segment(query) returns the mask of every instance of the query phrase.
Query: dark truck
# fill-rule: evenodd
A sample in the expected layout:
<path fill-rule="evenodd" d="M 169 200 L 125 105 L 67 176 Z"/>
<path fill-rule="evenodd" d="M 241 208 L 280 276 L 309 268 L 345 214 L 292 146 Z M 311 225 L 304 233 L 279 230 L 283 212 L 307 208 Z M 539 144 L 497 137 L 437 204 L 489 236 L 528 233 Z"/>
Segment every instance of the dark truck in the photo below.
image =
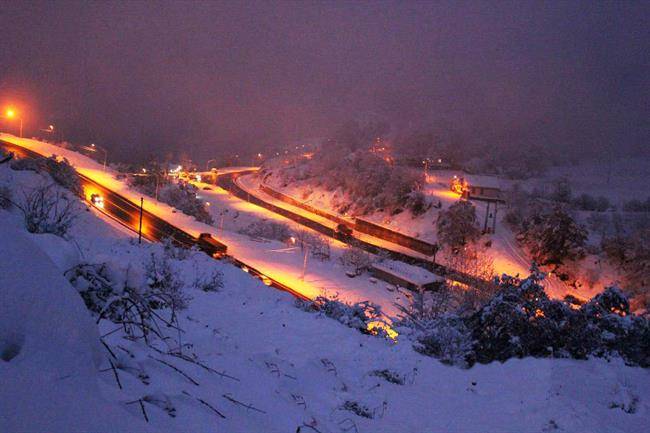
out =
<path fill-rule="evenodd" d="M 225 255 L 227 251 L 227 246 L 213 238 L 210 233 L 201 233 L 197 240 L 197 245 L 200 250 L 213 257 L 217 258 L 221 257 Z"/>
<path fill-rule="evenodd" d="M 334 237 L 338 239 L 343 241 L 348 240 L 352 237 L 353 231 L 350 227 L 345 224 L 340 223 L 336 226 L 335 230 Z"/>

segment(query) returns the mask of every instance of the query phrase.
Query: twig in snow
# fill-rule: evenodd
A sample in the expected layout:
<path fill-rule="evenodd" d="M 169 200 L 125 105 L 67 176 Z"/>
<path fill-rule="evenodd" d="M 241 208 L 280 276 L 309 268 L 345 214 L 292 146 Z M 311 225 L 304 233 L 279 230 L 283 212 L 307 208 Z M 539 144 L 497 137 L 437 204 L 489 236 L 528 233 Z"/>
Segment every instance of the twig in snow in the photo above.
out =
<path fill-rule="evenodd" d="M 317 429 L 314 426 L 304 423 L 296 429 L 296 433 L 302 433 L 302 427 L 304 427 L 309 428 L 318 433 L 322 433 L 321 431 Z"/>
<path fill-rule="evenodd" d="M 148 357 L 171 368 L 183 376 L 196 386 L 199 386 L 199 383 L 184 372 L 173 365 L 163 360 L 154 357 L 150 355 L 148 355 Z"/>
<path fill-rule="evenodd" d="M 337 424 L 341 427 L 341 429 L 346 432 L 353 430 L 356 433 L 358 433 L 358 428 L 355 422 L 349 418 L 346 418 L 341 421 Z"/>
<path fill-rule="evenodd" d="M 129 350 L 120 345 L 117 345 L 118 349 L 122 350 L 124 352 L 128 354 L 130 358 L 135 358 L 135 355 Z"/>
<path fill-rule="evenodd" d="M 234 380 L 238 382 L 241 381 L 236 377 L 232 376 L 214 369 L 204 364 L 199 361 L 181 353 L 165 352 L 151 345 L 149 347 L 161 354 L 175 357 L 194 364 L 212 373 L 216 374 L 220 376 Z"/>
<path fill-rule="evenodd" d="M 109 358 L 109 362 L 114 374 L 116 380 L 120 389 L 123 389 L 116 369 L 112 361 Z"/>
<path fill-rule="evenodd" d="M 107 350 L 111 355 L 113 358 L 117 359 L 117 358 L 114 353 L 106 343 L 100 338 L 100 341 Z"/>
<path fill-rule="evenodd" d="M 142 399 L 132 401 L 124 403 L 126 404 L 130 404 L 139 403 L 140 407 L 146 422 L 149 422 L 148 416 L 147 416 L 146 412 Z"/>
<path fill-rule="evenodd" d="M 101 338 L 107 337 L 108 336 L 122 329 L 121 325 L 113 330 L 108 332 L 100 337 Z"/>
<path fill-rule="evenodd" d="M 253 406 L 252 405 L 241 402 L 235 399 L 229 394 L 224 394 L 223 397 L 235 404 L 237 404 L 244 407 L 261 413 L 266 414 L 266 412 Z"/>
<path fill-rule="evenodd" d="M 222 418 L 224 419 L 227 417 L 221 413 L 221 412 L 201 398 L 192 395 L 188 392 L 184 390 L 183 389 L 182 393 L 192 398 L 194 398 L 201 403 L 205 405 L 213 411 Z"/>
<path fill-rule="evenodd" d="M 219 416 L 224 419 L 227 418 L 223 414 L 211 405 L 201 398 L 197 398 L 199 397 L 195 398 L 201 403 L 209 408 L 213 411 Z"/>

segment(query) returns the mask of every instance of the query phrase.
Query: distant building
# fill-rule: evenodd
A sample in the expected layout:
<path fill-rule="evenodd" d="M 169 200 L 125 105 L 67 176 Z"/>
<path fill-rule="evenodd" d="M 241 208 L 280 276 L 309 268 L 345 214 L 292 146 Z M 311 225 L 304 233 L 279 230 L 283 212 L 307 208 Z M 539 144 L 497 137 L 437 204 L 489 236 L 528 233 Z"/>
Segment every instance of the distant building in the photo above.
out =
<path fill-rule="evenodd" d="M 498 185 L 498 180 L 494 178 L 483 176 L 478 177 L 462 176 L 463 177 L 454 176 L 451 182 L 450 187 L 451 190 L 459 194 L 466 199 L 500 202 L 504 202 L 505 200 L 501 189 Z"/>
<path fill-rule="evenodd" d="M 465 198 L 470 199 L 489 201 L 499 201 L 504 202 L 503 194 L 500 188 L 470 184 L 464 193 Z"/>
<path fill-rule="evenodd" d="M 445 279 L 424 269 L 417 267 L 408 265 L 404 263 L 387 260 L 381 263 L 376 263 L 371 266 L 370 272 L 373 277 L 380 279 L 393 285 L 402 287 L 416 291 L 421 289 L 426 290 L 437 290 L 444 284 Z"/>

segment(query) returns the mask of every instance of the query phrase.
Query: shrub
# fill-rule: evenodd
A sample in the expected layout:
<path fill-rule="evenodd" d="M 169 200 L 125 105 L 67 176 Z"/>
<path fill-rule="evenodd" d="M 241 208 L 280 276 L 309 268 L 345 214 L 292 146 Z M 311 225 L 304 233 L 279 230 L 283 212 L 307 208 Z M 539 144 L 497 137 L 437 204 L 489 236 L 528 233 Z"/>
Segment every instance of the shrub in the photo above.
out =
<path fill-rule="evenodd" d="M 438 216 L 437 226 L 438 238 L 440 244 L 448 246 L 454 251 L 478 239 L 480 235 L 476 214 L 476 210 L 473 204 L 468 201 L 458 201 L 449 207 L 448 210 L 441 211 Z"/>
<path fill-rule="evenodd" d="M 190 299 L 182 290 L 183 284 L 177 277 L 171 266 L 170 262 L 166 255 L 159 255 L 152 253 L 149 260 L 145 266 L 146 283 L 154 297 L 152 298 L 153 308 L 168 308 L 174 311 L 182 310 L 186 308 Z"/>
<path fill-rule="evenodd" d="M 431 203 L 427 200 L 427 196 L 421 191 L 412 191 L 409 195 L 405 205 L 411 212 L 414 216 L 418 216 L 423 214 L 431 207 Z"/>
<path fill-rule="evenodd" d="M 208 224 L 213 224 L 213 218 L 207 210 L 203 201 L 197 198 L 198 188 L 188 183 L 183 182 L 176 184 L 168 184 L 159 189 L 159 200 L 181 210 L 184 214 L 192 216 L 198 221 Z"/>
<path fill-rule="evenodd" d="M 42 159 L 26 158 L 14 158 L 10 164 L 10 168 L 17 171 L 28 171 L 41 172 L 45 167 L 44 161 Z"/>
<path fill-rule="evenodd" d="M 369 269 L 372 264 L 372 259 L 370 254 L 356 247 L 352 246 L 348 246 L 346 250 L 342 254 L 339 260 L 343 265 L 348 266 L 352 268 L 355 275 L 360 275 L 364 272 Z"/>
<path fill-rule="evenodd" d="M 530 251 L 535 261 L 542 265 L 560 265 L 566 260 L 575 260 L 584 257 L 584 248 L 587 238 L 587 232 L 584 227 L 576 223 L 572 217 L 560 206 L 556 206 L 552 211 L 545 213 L 535 213 L 522 222 L 522 229 L 519 234 L 519 238 Z"/>
<path fill-rule="evenodd" d="M 435 357 L 445 364 L 454 365 L 464 367 L 468 366 L 472 359 L 472 340 L 470 330 L 466 327 L 464 322 L 461 318 L 452 315 L 439 318 L 429 323 L 427 328 L 419 335 L 414 346 L 415 350 L 425 355 Z"/>
<path fill-rule="evenodd" d="M 197 275 L 192 286 L 205 292 L 214 292 L 218 291 L 224 287 L 224 282 L 223 273 L 218 270 L 212 270 L 211 272 Z"/>
<path fill-rule="evenodd" d="M 23 215 L 26 229 L 31 233 L 50 233 L 61 237 L 65 236 L 78 216 L 78 203 L 60 190 L 50 184 L 48 185 L 42 185 L 27 192 L 23 191 L 23 199 L 17 206 Z"/>
<path fill-rule="evenodd" d="M 306 311 L 317 311 L 326 316 L 338 321 L 347 326 L 358 330 L 363 333 L 370 334 L 369 324 L 372 322 L 383 322 L 382 316 L 381 307 L 368 301 L 359 302 L 351 304 L 344 303 L 336 299 L 330 299 L 320 296 L 313 301 L 297 301 L 297 305 L 302 309 Z"/>
<path fill-rule="evenodd" d="M 151 260 L 146 266 L 146 280 L 144 284 L 132 281 L 127 270 L 126 277 L 121 279 L 105 264 L 81 264 L 67 271 L 65 275 L 74 287 L 78 290 L 88 309 L 98 315 L 100 320 L 107 319 L 122 326 L 129 337 L 136 339 L 142 338 L 149 344 L 152 335 L 168 342 L 169 337 L 165 335 L 163 329 L 168 328 L 178 329 L 177 311 L 185 307 L 188 299 L 182 292 L 180 283 L 175 278 L 164 255 L 160 256 L 152 254 Z"/>
<path fill-rule="evenodd" d="M 241 229 L 238 232 L 254 238 L 262 238 L 272 240 L 277 240 L 283 242 L 287 242 L 291 237 L 291 231 L 288 225 L 280 222 L 265 220 L 261 221 L 256 221 Z"/>
<path fill-rule="evenodd" d="M 45 168 L 56 183 L 74 193 L 75 195 L 80 196 L 83 194 L 79 177 L 77 172 L 68 161 L 66 158 L 58 158 L 55 156 L 51 156 L 45 160 Z"/>

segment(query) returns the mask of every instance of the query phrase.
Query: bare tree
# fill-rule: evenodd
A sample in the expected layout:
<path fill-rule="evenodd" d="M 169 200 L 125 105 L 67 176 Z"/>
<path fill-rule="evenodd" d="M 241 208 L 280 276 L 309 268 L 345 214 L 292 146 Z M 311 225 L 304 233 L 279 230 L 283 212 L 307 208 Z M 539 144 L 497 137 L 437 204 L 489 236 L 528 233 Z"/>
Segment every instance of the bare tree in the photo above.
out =
<path fill-rule="evenodd" d="M 360 249 L 355 247 L 349 246 L 343 253 L 340 258 L 341 263 L 347 266 L 352 267 L 356 275 L 361 275 L 365 271 L 371 267 L 372 261 L 370 254 Z"/>

